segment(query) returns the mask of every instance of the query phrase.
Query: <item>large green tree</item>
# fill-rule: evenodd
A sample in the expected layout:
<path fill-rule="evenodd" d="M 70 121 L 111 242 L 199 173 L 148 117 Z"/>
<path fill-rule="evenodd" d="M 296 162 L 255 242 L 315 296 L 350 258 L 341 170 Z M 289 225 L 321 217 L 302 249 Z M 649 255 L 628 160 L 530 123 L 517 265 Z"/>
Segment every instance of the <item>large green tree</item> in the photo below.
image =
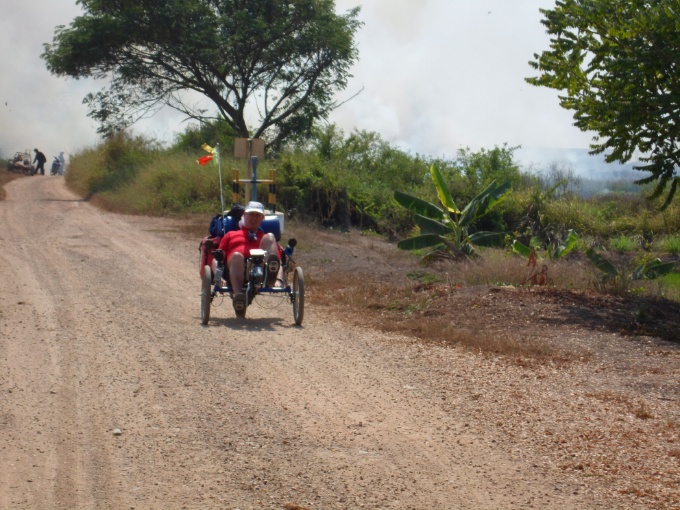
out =
<path fill-rule="evenodd" d="M 597 133 L 590 148 L 593 154 L 604 153 L 607 161 L 627 162 L 635 156 L 642 164 L 635 167 L 652 174 L 639 180 L 638 184 L 657 183 L 652 197 L 656 198 L 669 189 L 663 208 L 669 204 L 675 194 L 679 179 L 677 172 L 680 162 L 678 139 L 680 135 L 680 2 L 673 0 L 558 0 L 554 9 L 540 9 L 544 17 L 542 21 L 551 37 L 550 49 L 534 56 L 531 66 L 540 72 L 539 76 L 526 79 L 531 84 L 553 88 L 565 92 L 560 97 L 561 106 L 574 112 L 575 125 L 582 130 Z"/>
<path fill-rule="evenodd" d="M 57 26 L 52 44 L 45 44 L 42 56 L 52 74 L 76 78 L 91 77 L 110 80 L 108 87 L 85 97 L 90 116 L 99 122 L 99 133 L 106 135 L 124 128 L 165 106 L 169 106 L 200 122 L 225 121 L 238 137 L 267 137 L 271 144 L 278 145 L 291 136 L 309 132 L 315 119 L 325 118 L 336 105 L 334 95 L 346 87 L 351 67 L 359 56 L 353 38 L 360 25 L 357 7 L 342 15 L 336 14 L 334 0 L 77 0 L 84 12 L 67 27 Z M 200 109 L 192 91 L 209 99 L 215 108 Z"/>

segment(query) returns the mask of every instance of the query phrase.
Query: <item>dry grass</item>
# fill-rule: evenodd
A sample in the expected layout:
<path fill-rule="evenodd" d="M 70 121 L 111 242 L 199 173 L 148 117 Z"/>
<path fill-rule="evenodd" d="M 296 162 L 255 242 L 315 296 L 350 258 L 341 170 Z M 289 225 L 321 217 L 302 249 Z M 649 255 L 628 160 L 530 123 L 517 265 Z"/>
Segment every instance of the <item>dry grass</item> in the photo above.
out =
<path fill-rule="evenodd" d="M 379 239 L 365 238 L 356 246 L 356 237 L 347 236 L 345 245 L 336 249 L 328 248 L 341 242 L 344 236 L 333 232 L 315 231 L 307 240 L 307 233 L 300 235 L 305 265 L 314 264 L 306 276 L 308 287 L 324 290 L 313 294 L 314 305 L 340 310 L 343 315 L 351 315 L 355 321 L 390 332 L 405 333 L 426 341 L 444 345 L 457 345 L 475 351 L 508 357 L 521 364 L 542 363 L 560 364 L 583 359 L 589 354 L 550 343 L 512 327 L 505 327 L 498 318 L 498 327 L 489 329 L 488 324 L 480 323 L 464 326 L 457 320 L 466 306 L 478 307 L 477 303 L 466 303 L 466 289 L 494 287 L 511 291 L 522 286 L 531 270 L 523 259 L 501 250 L 486 250 L 475 260 L 441 261 L 425 266 L 413 254 L 401 251 Z M 591 269 L 582 260 L 546 262 L 548 277 L 566 288 L 590 288 L 594 279 Z M 356 260 L 347 268 L 342 268 L 338 261 L 349 256 Z"/>
<path fill-rule="evenodd" d="M 450 273 L 444 272 L 444 277 L 450 280 L 441 283 L 422 283 L 417 279 L 427 279 L 443 273 L 424 271 L 412 271 L 421 278 L 411 279 L 367 281 L 364 277 L 332 273 L 324 275 L 322 282 L 313 277 L 307 279 L 310 286 L 323 285 L 323 292 L 314 294 L 314 305 L 340 309 L 342 314 L 351 314 L 355 321 L 390 332 L 407 333 L 426 341 L 446 345 L 457 345 L 475 351 L 513 358 L 519 365 L 534 362 L 560 364 L 583 359 L 588 353 L 572 351 L 510 329 L 503 331 L 489 330 L 483 323 L 463 328 L 455 319 L 457 313 L 451 311 L 459 307 L 459 292 L 463 285 L 451 282 Z M 513 261 L 505 258 L 500 266 L 479 262 L 463 264 L 464 268 L 458 275 L 467 279 L 471 272 L 479 276 L 483 286 L 494 275 L 512 275 Z"/>
<path fill-rule="evenodd" d="M 505 250 L 485 250 L 478 259 L 460 261 L 455 263 L 451 271 L 456 280 L 467 285 L 525 285 L 530 279 L 532 273 L 541 272 L 546 275 L 548 285 L 571 289 L 589 290 L 593 288 L 595 278 L 592 266 L 583 259 L 577 257 L 561 260 L 540 260 L 535 268 L 529 265 L 526 259 L 521 258 Z"/>

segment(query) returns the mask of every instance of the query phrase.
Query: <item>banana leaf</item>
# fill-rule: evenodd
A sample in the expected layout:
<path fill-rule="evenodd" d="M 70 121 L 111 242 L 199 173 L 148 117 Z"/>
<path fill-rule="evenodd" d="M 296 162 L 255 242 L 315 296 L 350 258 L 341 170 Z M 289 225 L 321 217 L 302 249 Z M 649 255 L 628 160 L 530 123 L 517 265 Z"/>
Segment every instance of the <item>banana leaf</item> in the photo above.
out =
<path fill-rule="evenodd" d="M 441 219 L 445 216 L 445 212 L 435 205 L 429 202 L 400 191 L 394 191 L 394 199 L 403 207 L 423 216 L 433 219 Z"/>
<path fill-rule="evenodd" d="M 464 243 L 461 248 L 461 251 L 466 255 L 470 257 L 474 255 L 475 255 L 475 250 L 473 245 L 469 243 Z"/>
<path fill-rule="evenodd" d="M 658 258 L 648 264 L 644 264 L 635 269 L 633 276 L 633 280 L 646 279 L 654 279 L 667 274 L 674 270 L 675 262 L 663 263 Z"/>
<path fill-rule="evenodd" d="M 493 246 L 502 246 L 508 233 L 504 232 L 478 231 L 472 234 L 468 237 L 467 241 L 475 245 L 488 247 Z"/>
<path fill-rule="evenodd" d="M 436 165 L 431 165 L 430 171 L 433 182 L 437 191 L 438 197 L 441 203 L 448 211 L 456 214 L 460 214 L 460 211 L 453 200 L 453 199 L 441 173 Z"/>
<path fill-rule="evenodd" d="M 459 225 L 463 227 L 467 227 L 479 216 L 478 212 L 480 207 L 480 201 L 479 197 L 476 197 L 470 201 L 464 209 L 458 222 Z"/>
<path fill-rule="evenodd" d="M 531 256 L 532 249 L 529 247 L 516 240 L 514 240 L 511 245 L 513 252 L 519 255 L 527 258 Z"/>
<path fill-rule="evenodd" d="M 463 210 L 459 223 L 462 226 L 467 226 L 480 217 L 484 215 L 494 208 L 509 191 L 511 187 L 511 182 L 507 181 L 501 185 L 497 185 L 495 179 L 484 190 L 471 200 Z"/>
<path fill-rule="evenodd" d="M 659 258 L 655 260 L 655 261 L 651 263 L 648 269 L 649 272 L 654 274 L 656 278 L 657 277 L 666 275 L 673 271 L 675 267 L 675 262 L 662 263 Z"/>
<path fill-rule="evenodd" d="M 598 269 L 606 274 L 611 277 L 616 277 L 620 275 L 619 270 L 609 261 L 591 249 L 586 249 L 586 255 L 593 265 Z"/>
<path fill-rule="evenodd" d="M 398 248 L 408 250 L 412 250 L 432 247 L 443 243 L 443 237 L 433 234 L 425 234 L 405 239 L 397 243 Z"/>
<path fill-rule="evenodd" d="M 557 246 L 552 254 L 551 259 L 557 259 L 566 255 L 570 252 L 575 248 L 578 241 L 578 236 L 574 230 L 570 228 L 567 238 L 564 243 Z"/>
<path fill-rule="evenodd" d="M 418 214 L 416 214 L 415 218 L 415 222 L 420 228 L 421 234 L 431 234 L 446 235 L 452 233 L 452 229 L 448 226 L 438 221 L 426 217 Z"/>

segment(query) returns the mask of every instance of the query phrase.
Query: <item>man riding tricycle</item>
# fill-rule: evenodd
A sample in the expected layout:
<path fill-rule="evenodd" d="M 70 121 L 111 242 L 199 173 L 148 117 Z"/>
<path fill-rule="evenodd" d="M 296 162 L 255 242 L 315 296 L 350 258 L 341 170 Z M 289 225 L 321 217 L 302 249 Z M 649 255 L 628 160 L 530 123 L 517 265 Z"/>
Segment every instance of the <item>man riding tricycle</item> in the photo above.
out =
<path fill-rule="evenodd" d="M 201 321 L 205 326 L 209 321 L 211 307 L 217 297 L 230 296 L 236 317 L 245 318 L 246 311 L 258 294 L 265 294 L 286 298 L 292 303 L 295 325 L 301 325 L 304 313 L 304 281 L 302 268 L 296 265 L 292 257 L 296 241 L 292 238 L 284 250 L 279 243 L 282 229 L 279 218 L 274 214 L 268 215 L 260 202 L 250 201 L 246 207 L 236 206 L 221 218 L 222 227 L 220 231 L 214 231 L 200 243 L 200 272 L 202 280 L 201 305 Z"/>

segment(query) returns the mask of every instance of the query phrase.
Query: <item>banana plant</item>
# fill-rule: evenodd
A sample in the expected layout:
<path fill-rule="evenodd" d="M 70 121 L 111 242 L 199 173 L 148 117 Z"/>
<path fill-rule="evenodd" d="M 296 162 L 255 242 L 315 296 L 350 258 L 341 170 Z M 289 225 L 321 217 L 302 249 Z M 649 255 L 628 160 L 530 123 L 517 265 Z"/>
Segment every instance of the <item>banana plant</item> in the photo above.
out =
<path fill-rule="evenodd" d="M 469 230 L 475 221 L 487 213 L 500 202 L 509 191 L 511 186 L 510 181 L 498 186 L 495 180 L 469 202 L 465 208 L 460 210 L 455 203 L 438 168 L 433 164 L 430 172 L 441 207 L 432 203 L 400 191 L 395 191 L 394 198 L 399 204 L 415 213 L 415 221 L 421 234 L 400 241 L 397 246 L 402 249 L 411 250 L 429 248 L 436 250 L 445 247 L 453 257 L 465 256 L 470 257 L 476 254 L 474 246 L 501 246 L 506 236 L 505 232 L 478 231 L 470 234 Z"/>
<path fill-rule="evenodd" d="M 626 275 L 621 269 L 617 268 L 614 264 L 592 249 L 587 249 L 586 255 L 593 265 L 602 272 L 604 273 L 604 278 L 608 280 L 620 279 L 627 276 L 632 280 L 636 281 L 645 279 L 650 280 L 663 276 L 674 270 L 675 262 L 664 263 L 657 258 L 650 262 L 639 264 L 630 275 Z"/>
<path fill-rule="evenodd" d="M 576 248 L 579 238 L 576 232 L 572 228 L 568 232 L 564 242 L 560 242 L 554 241 L 549 244 L 546 250 L 546 254 L 550 260 L 555 260 L 565 256 Z M 529 258 L 533 252 L 534 256 L 538 256 L 534 248 L 526 246 L 517 240 L 514 240 L 511 245 L 513 252 L 525 257 Z"/>

